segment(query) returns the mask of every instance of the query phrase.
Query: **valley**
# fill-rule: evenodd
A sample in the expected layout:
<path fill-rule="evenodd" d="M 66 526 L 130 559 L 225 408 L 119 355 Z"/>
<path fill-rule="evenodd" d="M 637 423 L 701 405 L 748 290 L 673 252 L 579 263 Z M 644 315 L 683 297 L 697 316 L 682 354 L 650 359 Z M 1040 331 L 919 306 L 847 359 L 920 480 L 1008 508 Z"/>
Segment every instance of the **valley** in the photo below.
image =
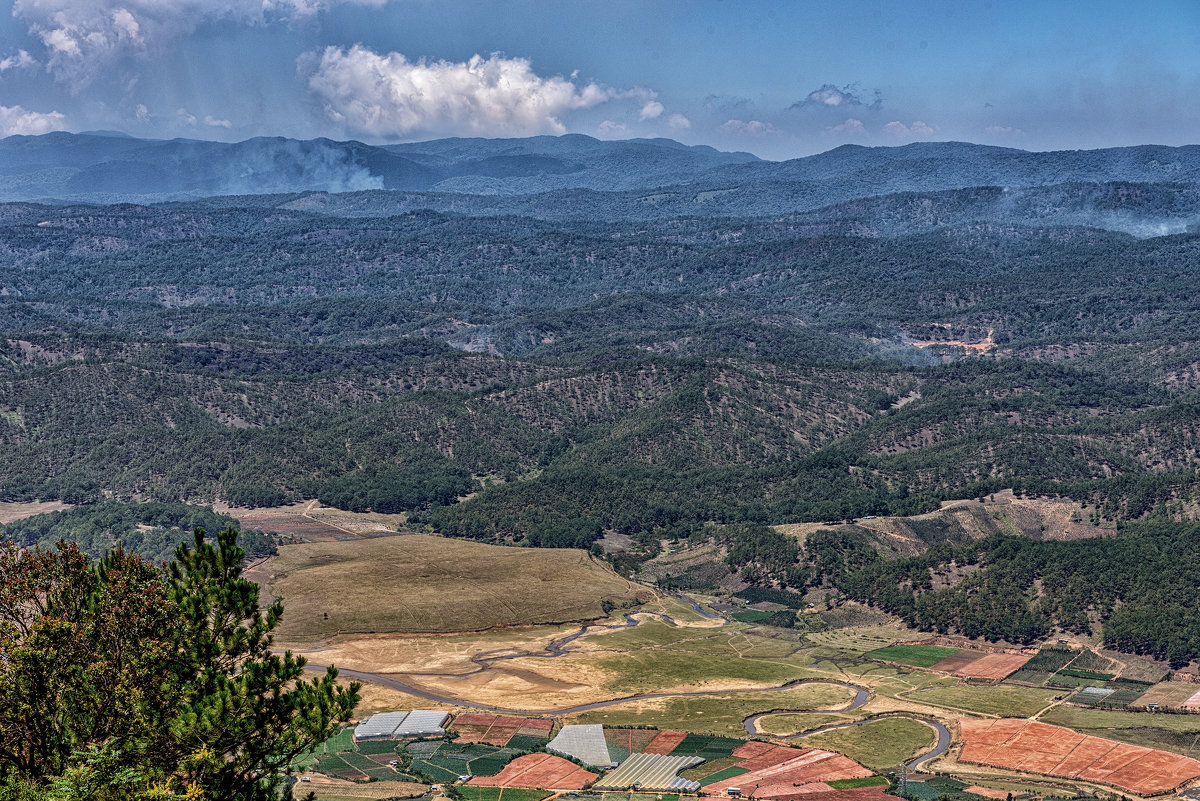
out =
<path fill-rule="evenodd" d="M 1200 562 L 1200 339 L 1196 333 L 1200 154 L 1195 147 L 1036 153 L 955 143 L 851 147 L 783 163 L 656 139 L 614 143 L 573 136 L 376 146 L 327 140 L 149 144 L 96 134 L 0 139 L 0 150 L 24 159 L 0 179 L 0 535 L 26 553 L 78 545 L 81 564 L 119 547 L 162 565 L 199 529 L 238 528 L 261 609 L 282 602 L 269 648 L 304 656 L 312 679 L 336 665 L 340 688 L 363 682 L 354 720 L 287 764 L 320 799 L 441 798 L 530 801 L 574 793 L 616 801 L 677 801 L 678 792 L 784 801 L 874 801 L 903 792 L 914 798 L 1150 797 L 1194 787 L 1200 778 L 1200 630 L 1195 569 Z M 551 749 L 551 737 L 603 739 L 612 759 L 679 770 L 659 792 L 620 783 L 621 772 Z M 445 738 L 357 739 L 349 726 L 383 713 L 421 709 L 450 715 Z M 333 186 L 306 167 L 317 156 L 345 173 Z"/>

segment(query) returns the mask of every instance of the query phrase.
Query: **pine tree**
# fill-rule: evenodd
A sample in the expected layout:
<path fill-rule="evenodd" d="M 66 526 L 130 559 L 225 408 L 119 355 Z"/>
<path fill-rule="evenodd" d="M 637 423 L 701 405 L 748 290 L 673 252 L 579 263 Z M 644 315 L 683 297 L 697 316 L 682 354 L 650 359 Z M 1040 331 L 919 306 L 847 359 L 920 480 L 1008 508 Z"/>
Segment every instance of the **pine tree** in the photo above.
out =
<path fill-rule="evenodd" d="M 336 684 L 337 669 L 328 667 L 324 675 L 309 681 L 302 680 L 306 660 L 291 653 L 272 654 L 272 633 L 284 611 L 280 601 L 260 611 L 258 585 L 242 576 L 243 550 L 236 544 L 237 533 L 230 529 L 218 533 L 215 546 L 197 529 L 193 546 L 181 545 L 170 568 L 168 595 L 180 611 L 173 643 L 172 677 L 179 694 L 179 703 L 169 713 L 165 742 L 168 761 L 179 766 L 175 773 L 181 784 L 201 788 L 205 799 L 239 801 L 273 800 L 280 774 L 295 756 L 328 737 L 351 716 L 358 701 L 358 682 L 344 689 Z"/>

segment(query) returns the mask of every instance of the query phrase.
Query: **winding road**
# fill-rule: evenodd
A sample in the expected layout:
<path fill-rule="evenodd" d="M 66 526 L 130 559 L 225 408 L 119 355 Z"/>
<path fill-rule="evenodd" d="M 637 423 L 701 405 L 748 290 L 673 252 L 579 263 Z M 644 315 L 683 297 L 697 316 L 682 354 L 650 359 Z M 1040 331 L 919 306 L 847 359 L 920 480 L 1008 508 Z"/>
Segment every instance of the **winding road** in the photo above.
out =
<path fill-rule="evenodd" d="M 554 709 L 512 709 L 478 703 L 461 697 L 434 693 L 396 677 L 428 675 L 457 677 L 471 675 L 491 669 L 494 662 L 522 658 L 556 658 L 566 655 L 572 642 L 593 631 L 635 627 L 640 621 L 631 614 L 625 614 L 625 623 L 616 625 L 582 625 L 578 631 L 552 641 L 540 652 L 505 653 L 483 652 L 470 658 L 477 668 L 465 673 L 421 673 L 379 674 L 339 668 L 340 675 L 389 687 L 423 699 L 497 714 L 558 716 L 574 714 L 636 701 L 665 698 L 719 696 L 781 692 L 806 684 L 825 684 L 845 687 L 854 690 L 856 695 L 847 705 L 835 709 L 815 710 L 777 709 L 753 715 L 742 721 L 746 732 L 753 736 L 769 736 L 758 730 L 758 721 L 767 715 L 793 712 L 807 714 L 836 714 L 854 711 L 864 706 L 871 696 L 868 688 L 840 680 L 819 678 L 799 678 L 775 687 L 679 692 L 642 693 L 601 701 Z M 945 753 L 951 742 L 951 732 L 938 721 L 914 715 L 900 715 L 920 722 L 933 728 L 937 734 L 937 742 L 931 750 L 915 757 L 906 764 L 907 769 L 915 771 L 923 764 Z M 780 739 L 795 739 L 836 729 L 862 725 L 882 717 L 874 716 L 858 721 L 834 724 Z M 675 596 L 706 618 L 720 618 L 725 625 L 730 622 L 728 618 L 708 612 L 694 601 L 683 596 Z M 662 613 L 641 613 L 662 619 L 668 623 L 675 624 L 670 617 Z M 324 672 L 326 665 L 308 664 L 306 670 Z M 296 653 L 318 653 L 324 649 L 313 649 Z"/>
<path fill-rule="evenodd" d="M 930 750 L 920 753 L 905 764 L 909 771 L 917 771 L 927 762 L 942 755 L 948 750 L 952 740 L 952 735 L 948 728 L 935 719 L 913 714 L 880 714 L 856 721 L 833 724 L 821 727 L 804 732 L 780 737 L 789 740 L 799 739 L 838 729 L 860 726 L 873 722 L 890 718 L 903 718 L 913 720 L 929 726 L 937 733 L 936 742 Z M 842 709 L 836 710 L 786 710 L 761 713 L 746 719 L 745 724 L 746 731 L 753 735 L 765 734 L 757 729 L 757 723 L 759 719 L 768 715 L 792 712 L 807 714 L 826 714 L 851 711 L 860 707 L 865 703 L 865 689 L 841 682 L 828 682 L 856 688 L 860 691 L 856 702 Z"/>

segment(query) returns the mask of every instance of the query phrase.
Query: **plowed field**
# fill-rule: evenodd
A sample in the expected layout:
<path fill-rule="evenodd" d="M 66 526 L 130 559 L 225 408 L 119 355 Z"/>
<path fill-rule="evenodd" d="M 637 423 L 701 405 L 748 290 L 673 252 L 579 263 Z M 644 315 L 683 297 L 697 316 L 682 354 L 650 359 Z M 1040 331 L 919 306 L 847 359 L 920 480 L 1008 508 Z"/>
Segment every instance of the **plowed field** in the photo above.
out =
<path fill-rule="evenodd" d="M 598 778 L 598 774 L 590 772 L 567 760 L 556 756 L 540 753 L 536 753 L 518 757 L 503 768 L 498 775 L 490 777 L 474 777 L 467 784 L 477 786 L 536 788 L 562 790 L 577 790 L 582 789 Z"/>
<path fill-rule="evenodd" d="M 1068 729 L 1026 720 L 996 720 L 967 718 L 960 721 L 965 742 L 961 757 L 962 761 L 1022 771 L 1104 783 L 1141 795 L 1150 795 L 1169 791 L 1189 780 L 1200 776 L 1200 761 L 1157 750 L 1079 734 Z"/>

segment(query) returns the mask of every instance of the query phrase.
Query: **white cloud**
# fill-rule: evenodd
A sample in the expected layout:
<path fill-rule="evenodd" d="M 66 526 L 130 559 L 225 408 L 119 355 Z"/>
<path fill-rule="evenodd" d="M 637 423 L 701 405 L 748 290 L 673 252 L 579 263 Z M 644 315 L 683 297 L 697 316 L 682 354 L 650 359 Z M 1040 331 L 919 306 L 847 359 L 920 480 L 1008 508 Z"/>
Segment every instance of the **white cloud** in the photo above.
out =
<path fill-rule="evenodd" d="M 30 33 L 38 38 L 48 50 L 49 65 L 57 77 L 70 83 L 77 89 L 87 85 L 102 68 L 122 56 L 146 54 L 190 33 L 203 24 L 223 20 L 252 25 L 309 17 L 334 6 L 344 4 L 380 6 L 387 0 L 13 0 L 12 15 L 26 22 Z"/>
<path fill-rule="evenodd" d="M 135 109 L 135 115 L 139 121 L 146 121 L 150 119 L 151 115 L 147 107 L 143 104 L 138 104 Z"/>
<path fill-rule="evenodd" d="M 36 66 L 38 62 L 24 49 L 20 49 L 17 54 L 0 60 L 0 74 L 11 69 L 19 69 L 32 67 Z"/>
<path fill-rule="evenodd" d="M 626 125 L 605 119 L 597 127 L 597 133 L 603 137 L 610 138 L 627 138 L 631 133 L 630 129 Z"/>
<path fill-rule="evenodd" d="M 877 111 L 882 105 L 882 98 L 877 89 L 872 103 L 867 104 L 857 91 L 857 87 L 853 84 L 842 87 L 827 83 L 807 95 L 804 99 L 793 104 L 791 108 L 795 109 L 822 108 L 838 108 L 844 106 L 863 106 Z"/>
<path fill-rule="evenodd" d="M 6 136 L 15 135 L 38 135 L 58 130 L 65 130 L 65 115 L 56 111 L 45 113 L 26 110 L 21 105 L 9 106 L 0 105 L 0 135 Z"/>
<path fill-rule="evenodd" d="M 203 119 L 204 124 L 211 127 L 231 128 L 232 124 L 229 120 L 215 118 L 210 115 L 206 115 Z"/>
<path fill-rule="evenodd" d="M 639 117 L 640 120 L 644 121 L 658 118 L 664 112 L 665 108 L 661 102 L 653 100 L 644 105 L 641 110 Z"/>
<path fill-rule="evenodd" d="M 866 128 L 861 120 L 854 118 L 848 118 L 842 123 L 832 126 L 830 126 L 825 129 L 827 133 L 836 135 L 849 136 L 866 135 Z"/>
<path fill-rule="evenodd" d="M 730 134 L 755 136 L 776 135 L 782 132 L 771 123 L 758 120 L 745 121 L 737 119 L 731 119 L 719 126 L 720 131 Z"/>
<path fill-rule="evenodd" d="M 179 121 L 188 126 L 195 126 L 197 123 L 197 117 L 189 112 L 186 108 L 180 108 L 176 110 L 176 115 Z"/>
<path fill-rule="evenodd" d="M 899 121 L 891 121 L 883 126 L 883 131 L 897 138 L 905 139 L 926 137 L 934 135 L 938 130 L 936 126 L 932 126 L 918 120 L 909 125 L 905 125 Z"/>
<path fill-rule="evenodd" d="M 691 122 L 684 114 L 674 113 L 667 118 L 667 123 L 670 128 L 677 130 L 686 130 L 691 128 Z"/>
<path fill-rule="evenodd" d="M 560 117 L 569 111 L 595 107 L 621 94 L 593 83 L 581 86 L 563 76 L 541 77 L 534 72 L 528 59 L 477 55 L 465 62 L 410 60 L 396 51 L 382 56 L 358 44 L 349 50 L 333 47 L 301 57 L 299 67 L 312 93 L 324 103 L 328 115 L 352 131 L 380 137 L 398 137 L 420 132 L 523 136 L 544 133 L 563 133 L 567 130 Z"/>

